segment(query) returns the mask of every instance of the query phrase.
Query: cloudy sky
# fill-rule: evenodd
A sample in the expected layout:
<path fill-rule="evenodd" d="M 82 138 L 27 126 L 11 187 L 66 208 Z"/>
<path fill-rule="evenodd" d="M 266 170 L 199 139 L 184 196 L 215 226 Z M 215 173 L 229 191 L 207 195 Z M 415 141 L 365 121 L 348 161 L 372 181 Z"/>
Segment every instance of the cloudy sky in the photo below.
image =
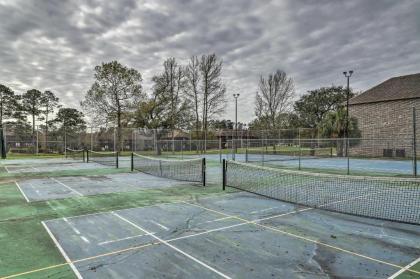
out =
<path fill-rule="evenodd" d="M 66 106 L 77 107 L 93 80 L 93 68 L 102 62 L 116 60 L 139 70 L 143 74 L 145 90 L 150 91 L 151 77 L 160 70 L 162 62 L 170 56 L 185 62 L 191 55 L 215 53 L 224 60 L 223 78 L 228 88 L 228 105 L 226 113 L 220 117 L 233 119 L 232 93 L 240 93 L 239 106 L 239 121 L 250 121 L 254 116 L 253 104 L 259 74 L 265 75 L 277 69 L 285 70 L 295 80 L 297 97 L 308 90 L 333 84 L 340 85 L 346 83 L 341 71 L 352 69 L 356 71 L 350 83 L 357 90 L 365 90 L 389 77 L 420 72 L 420 1 L 414 0 L 350 0 L 346 1 L 332 0 L 292 0 L 288 1 L 234 0 L 219 1 L 197 0 L 155 0 L 147 1 L 125 0 L 112 1 L 106 0 L 73 1 L 67 0 L 53 1 L 37 0 L 0 0 L 0 83 L 7 85 L 19 93 L 31 88 L 54 91 Z"/>

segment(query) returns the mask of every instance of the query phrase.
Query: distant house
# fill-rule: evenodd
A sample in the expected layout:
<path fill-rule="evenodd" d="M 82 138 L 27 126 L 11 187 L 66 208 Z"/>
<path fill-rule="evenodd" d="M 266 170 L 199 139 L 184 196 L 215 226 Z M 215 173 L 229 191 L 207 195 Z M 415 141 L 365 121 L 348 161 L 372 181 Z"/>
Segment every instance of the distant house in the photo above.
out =
<path fill-rule="evenodd" d="M 413 131 L 413 107 L 416 108 L 417 116 L 418 120 L 416 124 L 418 134 L 420 130 L 420 73 L 396 77 L 391 78 L 375 86 L 361 94 L 351 99 L 349 103 L 349 110 L 350 116 L 358 119 L 358 127 L 361 132 L 361 138 L 365 139 L 351 149 L 352 155 L 357 155 L 395 157 L 411 157 L 413 148 L 413 143 L 412 139 Z"/>

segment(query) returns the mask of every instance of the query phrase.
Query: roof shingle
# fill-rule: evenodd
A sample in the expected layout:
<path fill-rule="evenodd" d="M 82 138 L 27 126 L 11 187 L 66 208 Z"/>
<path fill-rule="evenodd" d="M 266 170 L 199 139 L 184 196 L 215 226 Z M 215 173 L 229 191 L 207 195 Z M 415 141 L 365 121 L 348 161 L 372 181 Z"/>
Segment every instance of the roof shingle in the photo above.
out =
<path fill-rule="evenodd" d="M 394 77 L 389 79 L 353 98 L 349 102 L 350 105 L 379 102 L 397 100 L 411 99 L 416 98 L 420 98 L 420 73 L 409 75 Z"/>

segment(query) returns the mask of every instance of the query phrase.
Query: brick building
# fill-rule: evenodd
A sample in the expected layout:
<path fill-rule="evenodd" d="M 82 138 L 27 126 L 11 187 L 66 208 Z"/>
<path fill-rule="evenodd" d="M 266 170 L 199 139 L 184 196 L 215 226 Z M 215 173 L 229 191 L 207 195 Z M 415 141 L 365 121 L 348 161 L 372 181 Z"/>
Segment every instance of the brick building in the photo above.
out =
<path fill-rule="evenodd" d="M 351 99 L 349 109 L 350 116 L 358 119 L 358 127 L 361 132 L 361 136 L 362 140 L 351 148 L 351 155 L 373 157 L 411 157 L 413 149 L 413 107 L 416 107 L 417 117 L 417 134 L 419 134 L 420 128 L 420 73 L 415 74 L 390 78 L 359 95 Z"/>

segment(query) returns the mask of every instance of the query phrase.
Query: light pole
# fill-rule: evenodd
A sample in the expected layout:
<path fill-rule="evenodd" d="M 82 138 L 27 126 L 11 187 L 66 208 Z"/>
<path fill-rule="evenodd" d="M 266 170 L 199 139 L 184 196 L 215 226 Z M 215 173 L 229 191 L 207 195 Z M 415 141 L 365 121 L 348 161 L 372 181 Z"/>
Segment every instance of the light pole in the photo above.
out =
<path fill-rule="evenodd" d="M 233 94 L 234 99 L 235 97 L 235 140 L 237 140 L 237 132 L 238 128 L 237 115 L 237 102 L 238 98 L 240 95 L 239 93 L 235 93 L 236 94 Z M 236 142 L 232 141 L 234 142 L 235 152 L 236 154 Z"/>
<path fill-rule="evenodd" d="M 346 101 L 346 118 L 345 129 L 346 147 L 347 167 L 347 174 L 351 173 L 350 172 L 349 163 L 349 156 L 348 152 L 349 146 L 349 102 L 350 86 L 349 88 L 350 80 L 351 75 L 352 77 L 353 71 L 354 70 L 349 70 L 348 72 L 346 71 L 343 72 L 343 74 L 347 79 Z"/>

